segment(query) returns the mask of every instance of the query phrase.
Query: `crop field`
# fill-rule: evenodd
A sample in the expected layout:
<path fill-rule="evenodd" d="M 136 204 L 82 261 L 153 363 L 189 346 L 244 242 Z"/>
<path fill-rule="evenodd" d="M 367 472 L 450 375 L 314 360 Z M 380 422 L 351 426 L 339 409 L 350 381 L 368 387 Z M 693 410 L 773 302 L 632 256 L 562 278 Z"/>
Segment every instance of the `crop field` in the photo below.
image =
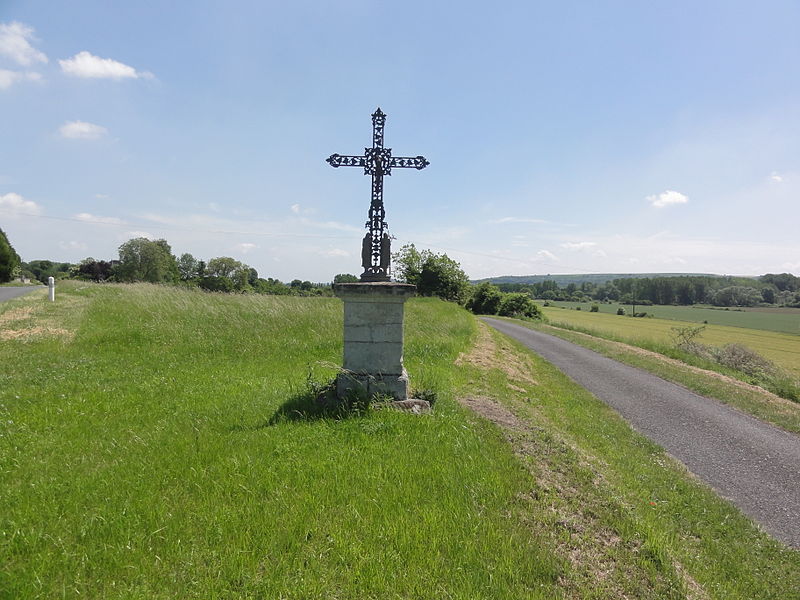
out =
<path fill-rule="evenodd" d="M 693 324 L 692 323 L 656 318 L 635 318 L 602 312 L 592 313 L 585 309 L 579 311 L 561 308 L 546 307 L 542 310 L 553 325 L 563 323 L 569 326 L 576 326 L 624 341 L 665 344 L 673 343 L 672 328 Z M 708 324 L 697 341 L 702 343 L 717 346 L 733 343 L 742 344 L 771 360 L 796 377 L 800 378 L 800 336 L 770 331 Z"/>
<path fill-rule="evenodd" d="M 755 329 L 800 335 L 800 309 L 778 307 L 732 308 L 728 310 L 703 306 L 667 306 L 663 305 L 643 306 L 637 305 L 636 312 L 647 312 L 656 318 L 708 324 Z M 593 302 L 571 302 L 551 301 L 550 305 L 572 309 L 580 306 L 581 311 L 589 311 Z M 616 303 L 607 304 L 598 303 L 600 313 L 615 314 L 620 305 Z M 631 309 L 631 305 L 622 305 L 629 314 Z"/>
<path fill-rule="evenodd" d="M 47 302 L 44 290 L 0 304 L 0 598 L 340 598 L 788 598 L 800 585 L 800 554 L 776 542 L 591 395 L 543 361 L 484 326 L 459 306 L 432 299 L 413 299 L 407 305 L 406 360 L 413 387 L 437 398 L 432 415 L 418 416 L 388 410 L 328 408 L 316 401 L 320 389 L 336 372 L 341 359 L 342 306 L 338 299 L 212 294 L 170 287 L 62 282 L 55 304 Z M 469 402 L 481 407 L 497 425 L 464 408 Z"/>

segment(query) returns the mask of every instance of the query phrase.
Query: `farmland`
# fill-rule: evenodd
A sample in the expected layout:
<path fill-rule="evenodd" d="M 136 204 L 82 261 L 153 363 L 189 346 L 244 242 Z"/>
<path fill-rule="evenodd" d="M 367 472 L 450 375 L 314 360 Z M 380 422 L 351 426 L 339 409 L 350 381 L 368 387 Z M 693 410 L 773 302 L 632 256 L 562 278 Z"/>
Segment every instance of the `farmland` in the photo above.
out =
<path fill-rule="evenodd" d="M 545 315 L 554 326 L 562 323 L 571 327 L 578 327 L 595 332 L 599 335 L 633 343 L 656 344 L 671 344 L 673 340 L 673 328 L 690 323 L 660 318 L 635 318 L 602 312 L 594 313 L 588 312 L 588 305 L 584 304 L 580 311 L 563 308 L 543 307 Z M 771 360 L 796 377 L 800 377 L 800 336 L 772 331 L 717 325 L 708 323 L 699 340 L 703 343 L 718 346 L 733 343 L 742 344 Z M 756 313 L 763 314 L 768 318 L 774 316 L 769 313 Z M 659 307 L 645 307 L 649 314 L 650 309 Z M 709 310 L 709 313 L 726 312 Z M 696 310 L 687 307 L 686 311 Z"/>
<path fill-rule="evenodd" d="M 800 335 L 800 308 L 769 307 L 737 308 L 728 310 L 709 306 L 668 306 L 660 305 L 646 306 L 638 305 L 635 310 L 652 314 L 655 318 L 754 329 Z M 589 311 L 593 302 L 580 302 L 550 301 L 551 306 L 573 309 L 580 307 L 582 311 Z M 597 303 L 600 313 L 615 314 L 621 305 L 617 303 Z M 631 305 L 624 305 L 625 310 L 630 313 Z"/>

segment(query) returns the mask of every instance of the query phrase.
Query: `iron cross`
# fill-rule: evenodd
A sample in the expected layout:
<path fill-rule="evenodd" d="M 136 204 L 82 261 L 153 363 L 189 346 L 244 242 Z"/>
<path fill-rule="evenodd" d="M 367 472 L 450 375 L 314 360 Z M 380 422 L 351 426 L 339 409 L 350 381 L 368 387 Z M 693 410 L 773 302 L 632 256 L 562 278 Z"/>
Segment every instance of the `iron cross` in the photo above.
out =
<path fill-rule="evenodd" d="M 335 169 L 341 166 L 364 167 L 364 173 L 372 176 L 371 202 L 369 212 L 369 218 L 365 226 L 369 230 L 362 241 L 362 265 L 365 271 L 361 276 L 361 281 L 389 281 L 390 251 L 390 239 L 386 230 L 385 213 L 383 199 L 383 175 L 391 175 L 391 168 L 414 168 L 420 170 L 429 165 L 429 161 L 422 156 L 412 157 L 392 157 L 390 148 L 384 148 L 384 130 L 386 115 L 378 107 L 372 115 L 373 131 L 373 144 L 371 148 L 365 148 L 364 156 L 359 156 L 332 154 L 326 161 Z"/>

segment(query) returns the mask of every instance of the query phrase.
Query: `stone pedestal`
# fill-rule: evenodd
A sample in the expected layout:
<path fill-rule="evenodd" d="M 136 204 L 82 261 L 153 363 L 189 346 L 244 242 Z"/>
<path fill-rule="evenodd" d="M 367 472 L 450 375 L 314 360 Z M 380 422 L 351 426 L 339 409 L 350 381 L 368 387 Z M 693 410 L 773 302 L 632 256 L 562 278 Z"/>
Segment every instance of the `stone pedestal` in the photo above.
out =
<path fill-rule="evenodd" d="M 334 294 L 344 301 L 344 370 L 337 379 L 337 395 L 344 398 L 351 390 L 371 396 L 378 394 L 390 396 L 398 400 L 406 400 L 408 396 L 408 377 L 403 365 L 403 322 L 405 301 L 414 295 L 416 286 L 389 282 L 347 283 L 333 284 Z"/>

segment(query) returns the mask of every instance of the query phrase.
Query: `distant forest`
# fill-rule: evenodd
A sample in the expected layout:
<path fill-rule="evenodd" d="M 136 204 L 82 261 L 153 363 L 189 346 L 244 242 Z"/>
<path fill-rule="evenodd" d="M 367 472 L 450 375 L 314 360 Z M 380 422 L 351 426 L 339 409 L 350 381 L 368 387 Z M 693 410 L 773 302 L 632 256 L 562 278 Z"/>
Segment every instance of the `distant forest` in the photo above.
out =
<path fill-rule="evenodd" d="M 537 299 L 571 301 L 602 301 L 639 304 L 682 305 L 707 304 L 726 307 L 741 306 L 774 305 L 800 307 L 800 278 L 788 273 L 768 274 L 756 278 L 706 275 L 588 275 L 572 275 L 519 277 L 527 281 L 506 282 L 507 278 L 497 278 L 486 280 L 505 292 L 525 292 Z"/>

